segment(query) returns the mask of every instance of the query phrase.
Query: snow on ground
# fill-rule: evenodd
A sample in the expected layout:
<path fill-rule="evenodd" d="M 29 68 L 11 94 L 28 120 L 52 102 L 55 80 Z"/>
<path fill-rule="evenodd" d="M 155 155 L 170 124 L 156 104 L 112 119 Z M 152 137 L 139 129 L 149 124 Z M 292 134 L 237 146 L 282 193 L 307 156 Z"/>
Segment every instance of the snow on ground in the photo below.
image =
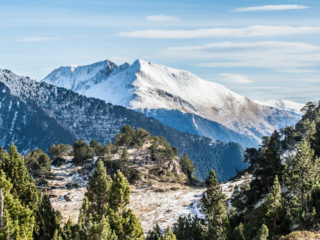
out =
<path fill-rule="evenodd" d="M 302 114 L 301 110 L 304 106 L 305 104 L 293 102 L 294 101 L 284 100 L 270 100 L 266 101 L 253 101 L 256 102 L 258 104 L 266 106 L 268 106 L 280 109 L 280 110 L 291 111 L 296 113 L 300 115 Z"/>
<path fill-rule="evenodd" d="M 61 211 L 62 221 L 64 224 L 69 218 L 73 221 L 76 222 L 78 218 L 80 208 L 82 204 L 83 197 L 86 190 L 87 180 L 80 176 L 78 172 L 82 167 L 76 167 L 69 163 L 68 164 L 64 164 L 58 167 L 52 167 L 51 171 L 51 175 L 48 186 L 49 188 L 48 193 L 50 197 L 51 203 L 54 209 Z"/>
<path fill-rule="evenodd" d="M 206 188 L 195 188 L 180 185 L 180 188 L 175 190 L 171 190 L 179 187 L 179 185 L 176 186 L 171 183 L 164 183 L 167 187 L 168 191 L 156 191 L 146 188 L 138 188 L 132 187 L 131 201 L 130 206 L 139 218 L 146 233 L 153 228 L 157 224 L 159 224 L 160 228 L 164 229 L 176 222 L 180 216 L 196 215 L 201 218 L 203 215 L 200 211 L 199 202 L 205 189 Z M 251 175 L 246 175 L 239 179 L 234 181 L 221 184 L 223 192 L 226 196 L 228 207 L 232 207 L 230 203 L 233 193 L 237 187 L 250 184 L 251 179 Z"/>
<path fill-rule="evenodd" d="M 147 232 L 153 229 L 158 223 L 162 230 L 171 225 L 176 222 L 179 216 L 185 216 L 199 214 L 198 203 L 204 191 L 204 188 L 193 188 L 184 186 L 180 189 L 176 190 L 169 190 L 165 192 L 158 192 L 144 188 L 132 188 L 131 201 L 130 206 L 141 221 L 144 231 Z"/>
<path fill-rule="evenodd" d="M 140 220 L 145 232 L 152 230 L 158 223 L 162 230 L 171 225 L 178 220 L 179 216 L 188 216 L 189 214 L 193 216 L 203 217 L 199 206 L 199 202 L 205 189 L 204 187 L 199 188 L 187 186 L 179 183 L 163 182 L 155 182 L 149 185 L 131 186 L 132 191 L 129 206 L 135 213 Z M 49 180 L 49 193 L 52 205 L 55 210 L 60 210 L 62 217 L 63 224 L 70 218 L 73 222 L 77 222 L 80 209 L 85 192 L 88 179 L 84 178 L 79 172 L 82 167 L 75 167 L 71 162 L 60 166 L 52 167 L 52 174 Z M 223 192 L 226 196 L 228 206 L 230 207 L 230 201 L 235 190 L 238 186 L 250 184 L 251 178 L 249 174 L 235 181 L 225 183 L 221 185 Z"/>

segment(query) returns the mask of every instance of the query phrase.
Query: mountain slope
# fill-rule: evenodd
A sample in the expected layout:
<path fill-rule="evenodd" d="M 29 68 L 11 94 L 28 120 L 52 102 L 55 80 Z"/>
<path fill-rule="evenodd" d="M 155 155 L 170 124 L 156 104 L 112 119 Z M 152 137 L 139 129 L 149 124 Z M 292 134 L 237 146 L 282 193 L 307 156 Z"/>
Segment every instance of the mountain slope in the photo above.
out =
<path fill-rule="evenodd" d="M 10 90 L 0 81 L 0 130 L 1 134 L 0 139 L 0 145 L 7 150 L 13 141 L 20 150 L 24 152 L 28 149 L 33 149 L 37 147 L 48 149 L 50 143 L 69 143 L 75 141 L 75 137 L 71 132 L 64 128 L 53 119 L 46 114 L 38 107 L 32 104 L 27 104 L 19 99 L 18 97 L 11 95 Z"/>
<path fill-rule="evenodd" d="M 152 135 L 163 136 L 169 141 L 171 145 L 177 147 L 181 153 L 186 152 L 194 162 L 197 169 L 197 176 L 205 179 L 210 169 L 214 168 L 221 180 L 225 180 L 235 175 L 235 168 L 242 169 L 244 165 L 242 158 L 243 151 L 239 144 L 214 142 L 210 138 L 201 137 L 187 133 L 183 133 L 160 123 L 155 119 L 146 117 L 144 114 L 119 106 L 115 106 L 108 104 L 101 100 L 85 97 L 66 89 L 57 87 L 46 83 L 40 83 L 32 80 L 27 77 L 20 77 L 7 70 L 0 70 L 0 82 L 8 89 L 7 93 L 12 97 L 17 99 L 34 112 L 31 122 L 39 116 L 39 126 L 48 125 L 49 120 L 69 134 L 63 142 L 72 144 L 74 139 L 84 139 L 88 141 L 94 139 L 104 144 L 111 140 L 119 131 L 124 125 L 128 124 L 135 128 L 141 127 L 149 131 Z M 42 134 L 38 134 L 31 129 L 29 135 L 33 138 L 35 143 L 44 143 L 40 146 L 46 150 L 51 144 L 55 142 L 53 137 L 59 135 L 58 132 L 47 131 L 44 129 Z M 20 150 L 25 151 L 34 146 L 28 145 L 28 139 L 13 138 L 15 133 L 5 128 L 3 132 L 6 137 L 2 143 L 6 147 L 12 140 L 17 141 L 19 146 L 26 146 Z M 1 108 L 1 114 L 3 115 L 7 109 Z"/>
<path fill-rule="evenodd" d="M 156 110 L 163 109 L 167 111 L 177 110 L 183 113 L 188 113 L 196 115 L 204 119 L 218 123 L 238 133 L 253 137 L 258 142 L 263 135 L 269 134 L 275 130 L 288 125 L 294 124 L 299 118 L 299 116 L 286 111 L 266 106 L 260 105 L 230 90 L 219 84 L 201 79 L 189 72 L 175 69 L 141 60 L 136 60 L 132 65 L 126 64 L 116 67 L 108 61 L 106 61 L 76 68 L 72 70 L 70 67 L 63 67 L 67 72 L 57 69 L 51 73 L 42 81 L 60 86 L 65 86 L 81 94 L 91 97 L 95 97 L 117 105 L 121 105 L 127 107 L 138 110 Z M 105 65 L 105 67 L 96 72 L 92 70 L 97 65 Z M 154 115 L 154 117 L 161 121 L 162 116 Z M 90 76 L 83 73 L 86 68 Z M 76 85 L 69 84 L 69 82 L 74 82 L 76 78 Z M 196 134 L 201 134 L 202 129 Z"/>
<path fill-rule="evenodd" d="M 303 108 L 305 104 L 298 103 L 287 100 L 270 100 L 268 101 L 254 101 L 257 103 L 264 106 L 267 106 L 275 108 L 286 111 L 292 112 L 299 115 L 302 115 L 301 109 Z"/>
<path fill-rule="evenodd" d="M 162 123 L 168 126 L 176 129 L 180 131 L 198 135 L 208 137 L 215 141 L 231 142 L 235 142 L 241 144 L 245 148 L 256 146 L 258 146 L 258 141 L 254 137 L 239 133 L 228 128 L 218 123 L 201 117 L 195 114 L 188 113 L 184 113 L 180 111 L 176 110 L 155 109 L 147 110 L 146 109 L 142 111 L 146 116 L 152 117 L 156 119 Z"/>

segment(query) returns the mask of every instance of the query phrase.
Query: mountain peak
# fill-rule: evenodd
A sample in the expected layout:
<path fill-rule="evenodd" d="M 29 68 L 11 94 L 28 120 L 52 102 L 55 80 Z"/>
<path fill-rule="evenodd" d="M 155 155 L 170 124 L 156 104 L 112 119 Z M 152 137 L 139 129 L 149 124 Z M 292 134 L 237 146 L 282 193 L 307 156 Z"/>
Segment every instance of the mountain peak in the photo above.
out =
<path fill-rule="evenodd" d="M 97 77 L 103 75 L 107 76 L 115 69 L 119 67 L 114 63 L 109 60 L 103 60 L 105 61 L 100 61 L 92 64 L 79 66 L 75 65 L 61 67 L 51 72 L 43 81 L 62 87 L 74 90 L 76 91 L 82 88 L 87 86 L 93 82 L 92 84 L 97 84 Z"/>
<path fill-rule="evenodd" d="M 220 84 L 202 79 L 187 71 L 172 68 L 167 66 L 146 61 L 141 59 L 137 59 L 131 65 L 125 64 L 120 66 L 112 65 L 108 67 L 102 62 L 76 68 L 73 73 L 65 73 L 58 69 L 47 76 L 43 81 L 73 90 L 81 94 L 91 97 L 99 98 L 115 105 L 121 105 L 130 108 L 140 110 L 154 110 L 161 109 L 170 111 L 175 110 L 185 113 L 195 114 L 205 119 L 219 123 L 239 133 L 259 137 L 272 132 L 275 128 L 275 124 L 280 124 L 279 116 L 286 115 L 286 112 L 281 113 L 278 109 L 273 109 L 269 107 L 261 105 L 251 101 L 247 98 L 234 92 Z M 80 69 L 84 69 L 83 73 L 77 74 Z"/>

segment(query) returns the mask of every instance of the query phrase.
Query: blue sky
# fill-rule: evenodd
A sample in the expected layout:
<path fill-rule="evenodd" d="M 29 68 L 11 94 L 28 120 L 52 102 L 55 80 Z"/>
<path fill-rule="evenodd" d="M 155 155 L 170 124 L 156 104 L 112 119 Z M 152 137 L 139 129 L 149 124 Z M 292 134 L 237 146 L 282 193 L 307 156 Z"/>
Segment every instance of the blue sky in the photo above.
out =
<path fill-rule="evenodd" d="M 135 59 L 139 58 L 190 71 L 204 79 L 221 83 L 231 89 L 252 99 L 262 100 L 275 99 L 287 99 L 299 102 L 319 100 L 320 81 L 320 1 L 254 0 L 183 0 L 178 1 L 170 0 L 125 0 L 63 0 L 48 1 L 0 0 L 0 68 L 9 69 L 21 75 L 27 75 L 39 81 L 52 70 L 63 65 L 88 64 L 105 59 L 109 59 L 119 64 L 126 62 L 132 63 Z"/>

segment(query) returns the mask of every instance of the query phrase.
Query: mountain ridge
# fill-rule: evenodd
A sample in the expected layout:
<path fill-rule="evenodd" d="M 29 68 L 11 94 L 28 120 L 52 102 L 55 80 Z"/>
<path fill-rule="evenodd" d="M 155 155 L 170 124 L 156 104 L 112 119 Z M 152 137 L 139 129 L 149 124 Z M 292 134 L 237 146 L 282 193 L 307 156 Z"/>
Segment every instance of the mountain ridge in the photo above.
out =
<path fill-rule="evenodd" d="M 236 93 L 217 83 L 204 80 L 187 71 L 179 70 L 162 65 L 153 63 L 138 59 L 131 65 L 125 64 L 111 70 L 107 67 L 106 72 L 100 72 L 96 75 L 90 75 L 90 78 L 85 78 L 82 74 L 70 73 L 73 79 L 86 79 L 79 82 L 86 82 L 85 87 L 75 87 L 71 89 L 86 96 L 99 98 L 113 104 L 120 105 L 144 112 L 150 110 L 157 110 L 162 109 L 168 111 L 177 110 L 183 113 L 188 113 L 197 115 L 200 117 L 220 124 L 235 132 L 255 138 L 257 145 L 260 141 L 262 136 L 270 134 L 276 129 L 282 128 L 286 125 L 294 125 L 299 118 L 296 114 L 273 107 L 260 105 L 249 99 Z M 62 87 L 71 78 L 59 71 L 55 70 L 42 80 Z M 81 66 L 81 68 L 90 70 L 95 64 Z M 161 121 L 162 116 L 152 116 Z M 216 138 L 208 134 L 205 135 L 214 139 Z M 199 135 L 205 131 L 199 131 Z"/>
<path fill-rule="evenodd" d="M 26 77 L 21 77 L 7 70 L 0 70 L 0 84 L 7 89 L 6 94 L 10 97 L 14 97 L 29 108 L 29 112 L 33 112 L 34 119 L 30 119 L 27 125 L 22 123 L 17 125 L 17 119 L 10 122 L 6 125 L 0 125 L 0 129 L 5 139 L 4 146 L 9 146 L 12 138 L 19 146 L 26 146 L 19 151 L 25 152 L 31 148 L 40 147 L 41 142 L 41 149 L 47 149 L 51 144 L 64 143 L 72 144 L 75 139 L 83 139 L 87 141 L 96 140 L 104 144 L 112 140 L 124 125 L 130 125 L 134 128 L 144 128 L 153 135 L 162 136 L 166 138 L 171 145 L 177 147 L 181 153 L 187 153 L 194 162 L 197 169 L 197 176 L 204 180 L 211 168 L 215 169 L 219 178 L 223 181 L 230 178 L 236 174 L 236 168 L 241 169 L 246 166 L 243 162 L 243 151 L 240 145 L 235 143 L 228 143 L 214 142 L 208 138 L 182 132 L 164 125 L 159 122 L 154 118 L 150 118 L 141 113 L 126 108 L 121 106 L 115 106 L 102 100 L 86 97 L 72 91 L 42 82 L 38 82 Z M 8 125 L 18 126 L 13 133 L 17 133 L 21 127 L 29 129 L 30 138 L 34 139 L 34 143 L 31 147 L 27 139 L 13 139 L 13 134 L 8 129 Z M 10 101 L 6 106 L 0 107 L 0 118 L 4 118 L 8 112 L 12 115 L 21 113 L 18 108 L 9 108 Z M 37 133 L 33 131 L 32 124 L 37 119 L 37 126 L 46 126 L 50 131 L 43 137 L 46 131 Z M 55 129 L 50 129 L 50 121 L 67 133 L 66 137 L 62 139 L 58 139 L 59 131 L 52 131 Z"/>

